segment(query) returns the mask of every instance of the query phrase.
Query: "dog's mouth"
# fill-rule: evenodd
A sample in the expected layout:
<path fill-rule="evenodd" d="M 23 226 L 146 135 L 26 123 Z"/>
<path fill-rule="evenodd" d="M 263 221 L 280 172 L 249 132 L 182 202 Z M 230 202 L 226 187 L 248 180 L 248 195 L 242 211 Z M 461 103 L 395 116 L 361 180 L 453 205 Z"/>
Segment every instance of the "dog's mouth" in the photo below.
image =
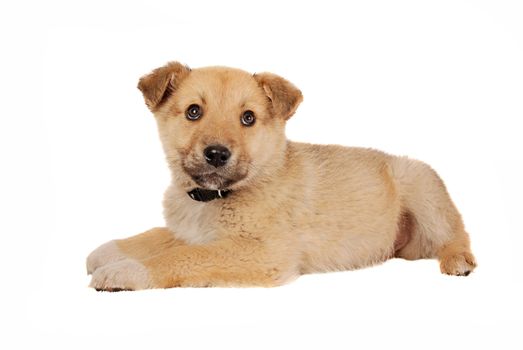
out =
<path fill-rule="evenodd" d="M 192 184 L 188 183 L 186 186 L 191 186 L 209 190 L 229 190 L 237 184 L 248 177 L 250 167 L 248 162 L 242 159 L 229 160 L 229 162 L 225 165 L 216 167 L 204 161 L 191 157 L 181 158 L 181 167 L 179 167 L 191 180 Z"/>
<path fill-rule="evenodd" d="M 184 170 L 198 186 L 204 189 L 215 190 L 226 190 L 231 188 L 235 184 L 246 177 L 247 173 L 242 172 L 233 174 L 227 171 L 197 171 L 185 168 Z"/>
<path fill-rule="evenodd" d="M 225 190 L 237 181 L 227 178 L 215 172 L 212 173 L 204 174 L 196 174 L 198 175 L 190 174 L 190 175 L 194 182 L 204 189 L 217 190 Z"/>

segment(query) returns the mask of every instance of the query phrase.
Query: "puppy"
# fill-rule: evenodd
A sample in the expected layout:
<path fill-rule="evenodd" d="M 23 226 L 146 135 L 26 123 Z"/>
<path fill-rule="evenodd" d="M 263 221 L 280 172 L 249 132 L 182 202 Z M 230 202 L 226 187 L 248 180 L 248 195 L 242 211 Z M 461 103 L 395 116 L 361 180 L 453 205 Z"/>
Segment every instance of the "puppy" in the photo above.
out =
<path fill-rule="evenodd" d="M 285 134 L 285 123 L 295 112 L 302 99 L 301 91 L 286 80 L 271 73 L 251 74 L 237 69 L 218 67 L 191 69 L 177 62 L 172 62 L 141 78 L 138 85 L 150 110 L 154 114 L 172 178 L 163 200 L 166 225 L 126 239 L 110 241 L 92 252 L 87 259 L 87 271 L 92 275 L 91 288 L 108 291 L 179 287 L 236 286 L 278 286 L 306 273 L 356 269 L 381 262 L 393 257 L 408 259 L 438 258 L 442 273 L 466 277 L 476 265 L 462 220 L 441 179 L 428 165 L 408 158 L 392 156 L 376 150 L 328 145 L 314 145 L 287 141 Z"/>

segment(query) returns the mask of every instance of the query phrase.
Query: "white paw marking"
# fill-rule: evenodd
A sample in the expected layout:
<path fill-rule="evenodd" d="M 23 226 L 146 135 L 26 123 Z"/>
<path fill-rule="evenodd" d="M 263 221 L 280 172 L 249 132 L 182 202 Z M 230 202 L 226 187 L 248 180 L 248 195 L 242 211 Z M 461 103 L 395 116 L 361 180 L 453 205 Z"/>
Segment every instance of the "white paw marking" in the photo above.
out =
<path fill-rule="evenodd" d="M 133 259 L 125 259 L 98 268 L 92 275 L 92 279 L 89 286 L 98 290 L 110 291 L 129 290 L 137 290 L 151 288 L 152 282 L 147 269 L 143 264 Z"/>
<path fill-rule="evenodd" d="M 86 263 L 87 273 L 91 274 L 101 267 L 105 265 L 120 261 L 127 258 L 120 250 L 115 240 L 106 243 L 102 245 L 89 254 L 87 258 Z"/>

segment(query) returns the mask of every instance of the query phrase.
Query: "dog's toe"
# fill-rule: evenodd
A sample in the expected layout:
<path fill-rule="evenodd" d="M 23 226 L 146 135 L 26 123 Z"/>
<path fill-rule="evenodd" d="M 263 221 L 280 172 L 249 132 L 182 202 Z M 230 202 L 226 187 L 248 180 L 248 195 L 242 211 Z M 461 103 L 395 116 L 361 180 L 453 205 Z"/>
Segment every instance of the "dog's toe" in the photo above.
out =
<path fill-rule="evenodd" d="M 475 268 L 477 264 L 474 257 L 471 253 L 467 252 L 462 252 L 447 256 L 441 258 L 440 263 L 441 272 L 445 274 L 457 276 L 468 276 Z"/>
<path fill-rule="evenodd" d="M 109 241 L 96 249 L 91 253 L 89 255 L 86 260 L 86 264 L 87 274 L 92 274 L 97 269 L 102 266 L 126 259 L 127 257 L 122 253 L 117 244 L 116 241 Z"/>
<path fill-rule="evenodd" d="M 144 265 L 137 261 L 132 259 L 125 259 L 100 267 L 93 272 L 90 287 L 91 287 L 98 291 L 109 291 L 113 292 L 120 291 L 146 289 L 151 287 L 152 283 L 147 269 Z"/>

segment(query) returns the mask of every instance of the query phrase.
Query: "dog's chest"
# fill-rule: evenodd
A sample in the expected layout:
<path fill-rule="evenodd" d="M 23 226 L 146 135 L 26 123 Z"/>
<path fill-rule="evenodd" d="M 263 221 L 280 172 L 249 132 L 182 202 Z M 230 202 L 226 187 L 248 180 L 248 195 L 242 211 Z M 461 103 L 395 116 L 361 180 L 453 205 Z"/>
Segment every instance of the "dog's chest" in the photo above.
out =
<path fill-rule="evenodd" d="M 168 228 L 174 233 L 177 238 L 182 240 L 189 244 L 203 244 L 211 241 L 215 239 L 217 230 L 215 218 L 216 214 L 214 209 L 202 202 L 196 202 L 191 200 L 191 202 L 182 201 L 182 203 L 172 203 L 166 206 L 165 217 Z"/>

